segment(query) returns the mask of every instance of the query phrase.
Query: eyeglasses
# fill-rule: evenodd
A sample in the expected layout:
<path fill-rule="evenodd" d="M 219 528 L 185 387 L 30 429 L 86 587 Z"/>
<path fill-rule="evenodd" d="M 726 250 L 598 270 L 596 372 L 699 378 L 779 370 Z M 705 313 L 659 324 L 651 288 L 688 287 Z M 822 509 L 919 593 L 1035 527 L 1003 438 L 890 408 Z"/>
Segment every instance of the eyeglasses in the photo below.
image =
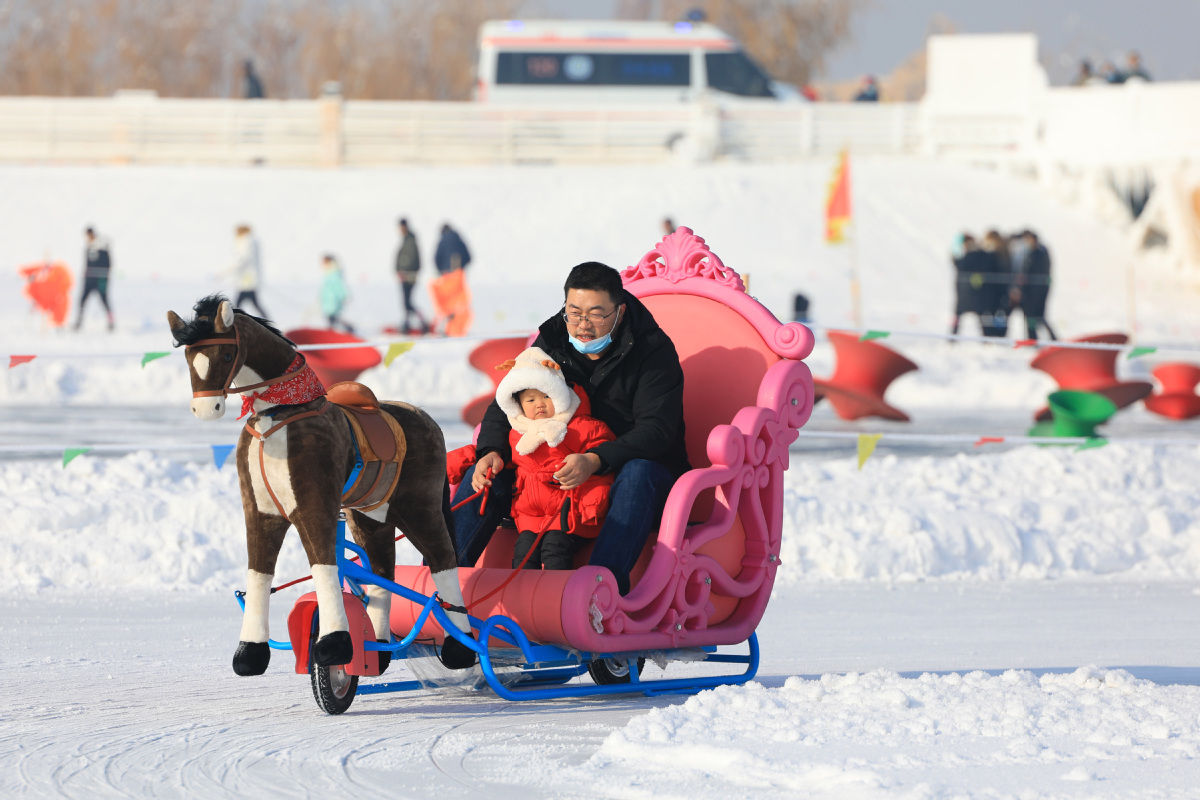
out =
<path fill-rule="evenodd" d="M 565 321 L 571 325 L 580 325 L 585 319 L 595 326 L 599 326 L 606 320 L 616 314 L 619 309 L 619 306 L 606 314 L 601 314 L 598 312 L 591 312 L 587 314 L 583 314 L 576 312 L 564 312 L 562 315 Z"/>

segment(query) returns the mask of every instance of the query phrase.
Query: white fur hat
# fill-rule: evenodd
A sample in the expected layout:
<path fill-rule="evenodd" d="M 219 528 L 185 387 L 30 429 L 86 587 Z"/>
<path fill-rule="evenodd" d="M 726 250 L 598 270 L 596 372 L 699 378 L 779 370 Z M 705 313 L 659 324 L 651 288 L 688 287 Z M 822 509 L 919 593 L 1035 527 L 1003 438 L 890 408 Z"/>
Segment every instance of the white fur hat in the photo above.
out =
<path fill-rule="evenodd" d="M 579 397 L 569 388 L 559 366 L 541 348 L 531 347 L 519 354 L 508 373 L 501 381 L 496 392 L 497 403 L 515 430 L 524 434 L 516 450 L 525 455 L 545 441 L 553 445 L 561 443 L 566 431 L 566 422 L 570 420 L 579 406 Z M 531 421 L 524 417 L 519 404 L 513 395 L 530 387 L 546 394 L 554 404 L 555 414 L 551 419 Z"/>

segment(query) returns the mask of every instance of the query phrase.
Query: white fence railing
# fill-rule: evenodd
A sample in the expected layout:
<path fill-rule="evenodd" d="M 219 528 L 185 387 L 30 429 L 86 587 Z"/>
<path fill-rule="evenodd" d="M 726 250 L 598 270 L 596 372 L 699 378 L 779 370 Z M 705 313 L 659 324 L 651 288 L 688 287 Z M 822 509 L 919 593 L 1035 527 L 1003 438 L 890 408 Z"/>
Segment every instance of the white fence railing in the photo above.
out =
<path fill-rule="evenodd" d="M 109 98 L 0 97 L 0 162 L 15 163 L 264 164 L 294 166 L 361 166 L 446 163 L 644 163 L 676 159 L 778 161 L 830 155 L 846 147 L 859 154 L 923 154 L 985 159 L 1014 158 L 1070 164 L 1143 163 L 1200 156 L 1200 82 L 1044 89 L 1023 110 L 998 113 L 937 102 L 860 104 L 844 103 L 749 105 L 722 109 L 704 105 L 657 107 L 516 106 L 463 103 L 344 101 L 336 96 L 312 100 L 187 100 L 132 93 Z"/>
<path fill-rule="evenodd" d="M 488 163 L 653 162 L 680 158 L 697 159 L 785 160 L 834 153 L 845 147 L 872 153 L 914 153 L 921 144 L 916 104 L 817 104 L 722 109 L 703 105 L 608 107 L 562 106 L 519 107 L 466 103 L 344 101 L 337 97 L 314 100 L 264 101 L 163 99 L 138 94 L 111 98 L 0 98 L 0 162 L 74 163 L 78 162 L 317 165 L 363 166 L 420 163 Z"/>

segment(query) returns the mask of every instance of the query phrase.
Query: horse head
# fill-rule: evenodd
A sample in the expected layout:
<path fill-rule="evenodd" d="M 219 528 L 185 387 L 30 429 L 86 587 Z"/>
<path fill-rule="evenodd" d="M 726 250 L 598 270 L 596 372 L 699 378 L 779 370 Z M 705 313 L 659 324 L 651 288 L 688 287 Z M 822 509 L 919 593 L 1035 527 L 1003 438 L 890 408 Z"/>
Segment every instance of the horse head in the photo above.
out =
<path fill-rule="evenodd" d="M 293 345 L 265 320 L 261 320 L 233 307 L 229 300 L 219 295 L 211 295 L 198 302 L 194 307 L 195 317 L 188 323 L 173 311 L 168 311 L 167 318 L 176 345 L 185 347 L 193 395 L 191 410 L 196 417 L 207 420 L 221 418 L 225 412 L 227 395 L 243 392 L 263 385 L 284 374 L 295 353 Z"/>

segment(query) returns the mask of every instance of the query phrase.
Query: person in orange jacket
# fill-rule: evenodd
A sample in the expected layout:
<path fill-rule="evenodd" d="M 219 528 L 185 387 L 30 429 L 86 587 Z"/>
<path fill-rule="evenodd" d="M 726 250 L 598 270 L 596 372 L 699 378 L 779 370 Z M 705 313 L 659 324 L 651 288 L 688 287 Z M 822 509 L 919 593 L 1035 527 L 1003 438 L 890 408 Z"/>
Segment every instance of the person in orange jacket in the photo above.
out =
<path fill-rule="evenodd" d="M 585 452 L 598 444 L 616 439 L 608 425 L 591 416 L 587 394 L 577 387 L 569 387 L 558 364 L 539 348 L 532 347 L 519 354 L 497 388 L 496 400 L 512 427 L 510 441 L 516 478 L 511 514 L 519 532 L 513 556 L 513 568 L 574 569 L 574 555 L 585 539 L 596 538 L 606 510 L 613 475 L 595 475 L 573 489 L 563 489 L 553 477 L 567 455 Z"/>

